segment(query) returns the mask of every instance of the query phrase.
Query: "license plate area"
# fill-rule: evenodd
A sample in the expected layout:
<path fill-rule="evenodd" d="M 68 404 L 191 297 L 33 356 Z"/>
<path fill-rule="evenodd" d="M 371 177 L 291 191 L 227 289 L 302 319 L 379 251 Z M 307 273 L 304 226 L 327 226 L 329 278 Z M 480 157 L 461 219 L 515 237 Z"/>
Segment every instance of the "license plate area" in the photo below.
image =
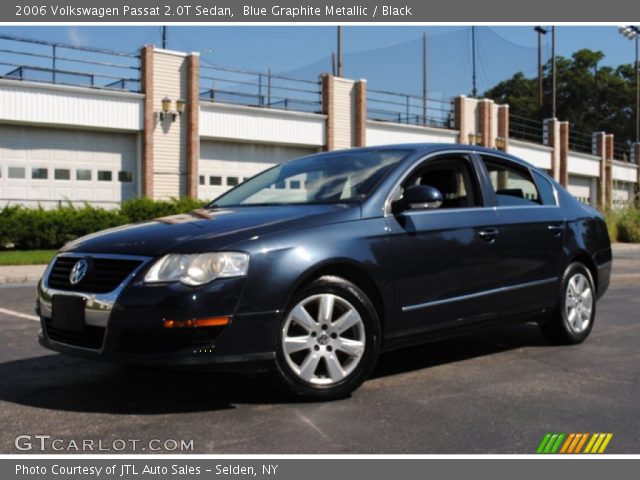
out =
<path fill-rule="evenodd" d="M 80 333 L 85 330 L 85 309 L 86 299 L 78 296 L 58 295 L 54 295 L 52 299 L 52 313 L 51 324 L 54 329 Z"/>

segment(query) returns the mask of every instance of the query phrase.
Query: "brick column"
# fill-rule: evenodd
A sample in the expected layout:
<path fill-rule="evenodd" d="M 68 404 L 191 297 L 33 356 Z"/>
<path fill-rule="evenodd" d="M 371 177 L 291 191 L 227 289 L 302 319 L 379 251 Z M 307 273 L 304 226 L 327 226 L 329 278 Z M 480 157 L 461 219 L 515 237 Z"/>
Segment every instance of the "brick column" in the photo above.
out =
<path fill-rule="evenodd" d="M 551 159 L 551 170 L 550 174 L 556 181 L 560 182 L 560 166 L 559 123 L 556 118 L 544 119 L 544 125 L 546 133 L 546 145 L 552 148 Z"/>
<path fill-rule="evenodd" d="M 325 130 L 325 144 L 323 148 L 324 151 L 330 151 L 334 149 L 334 128 L 333 99 L 334 95 L 333 76 L 327 73 L 323 74 L 321 83 L 322 87 L 322 113 L 327 116 Z"/>
<path fill-rule="evenodd" d="M 198 198 L 198 177 L 199 155 L 200 138 L 199 137 L 199 83 L 200 57 L 198 53 L 191 53 L 187 58 L 187 87 L 186 110 L 187 121 L 186 157 L 186 195 L 193 198 Z"/>
<path fill-rule="evenodd" d="M 494 145 L 495 136 L 493 132 L 493 124 L 492 120 L 493 114 L 493 108 L 494 104 L 493 100 L 485 99 L 479 100 L 478 109 L 478 121 L 479 125 L 478 132 L 481 140 L 480 144 L 485 147 L 492 148 Z"/>
<path fill-rule="evenodd" d="M 497 130 L 497 138 L 501 142 L 497 146 L 499 150 L 508 151 L 509 135 L 509 105 L 498 105 L 497 117 L 498 121 Z"/>
<path fill-rule="evenodd" d="M 605 132 L 597 132 L 593 134 L 594 154 L 600 158 L 596 206 L 598 209 L 602 210 L 606 209 L 606 200 L 605 196 L 606 184 L 606 151 Z"/>
<path fill-rule="evenodd" d="M 454 99 L 454 128 L 459 131 L 458 139 L 458 143 L 463 144 L 468 144 L 468 140 L 466 120 L 466 96 L 459 96 Z"/>
<path fill-rule="evenodd" d="M 612 170 L 614 154 L 614 134 L 607 134 L 605 137 L 605 150 L 606 154 L 605 169 L 605 203 L 606 209 L 612 208 L 613 202 L 613 172 Z"/>
<path fill-rule="evenodd" d="M 569 142 L 569 122 L 564 121 L 559 123 L 559 182 L 563 187 L 567 188 L 569 183 L 569 168 L 568 164 Z"/>
<path fill-rule="evenodd" d="M 143 118 L 141 168 L 141 195 L 153 198 L 153 132 L 154 128 L 153 107 L 153 45 L 147 45 L 141 49 L 141 91 L 145 96 L 143 104 Z"/>
<path fill-rule="evenodd" d="M 367 109 L 367 81 L 362 79 L 355 83 L 355 146 L 359 147 L 362 146 L 366 146 L 366 131 Z"/>
<path fill-rule="evenodd" d="M 358 145 L 358 134 L 361 142 L 365 140 L 365 130 L 366 111 L 361 116 L 358 112 L 358 108 L 366 110 L 366 101 L 358 102 L 358 91 L 366 95 L 366 88 L 363 89 L 363 85 L 358 86 L 356 81 L 326 74 L 322 78 L 323 98 L 323 113 L 327 115 L 326 126 L 326 139 L 324 150 L 347 149 Z"/>

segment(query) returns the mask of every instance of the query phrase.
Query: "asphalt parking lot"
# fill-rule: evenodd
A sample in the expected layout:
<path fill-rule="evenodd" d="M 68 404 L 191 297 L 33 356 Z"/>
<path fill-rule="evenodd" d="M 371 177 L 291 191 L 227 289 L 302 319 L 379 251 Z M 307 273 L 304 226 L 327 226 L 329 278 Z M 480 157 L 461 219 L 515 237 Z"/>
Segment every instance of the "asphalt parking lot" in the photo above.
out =
<path fill-rule="evenodd" d="M 14 444 L 17 435 L 48 435 L 61 440 L 57 445 L 65 449 L 84 440 L 94 440 L 94 448 L 121 448 L 126 440 L 125 452 L 149 453 L 149 440 L 193 440 L 193 453 L 533 453 L 546 432 L 610 432 L 614 435 L 606 453 L 640 453 L 640 431 L 637 427 L 640 392 L 640 249 L 616 251 L 612 286 L 599 304 L 595 327 L 586 344 L 570 347 L 549 346 L 533 324 L 493 329 L 476 336 L 384 354 L 374 374 L 351 398 L 329 403 L 288 403 L 274 393 L 262 379 L 202 372 L 126 368 L 54 354 L 37 344 L 38 322 L 33 319 L 34 285 L 0 285 L 0 453 L 20 453 Z M 54 453 L 49 442 L 46 451 L 39 451 L 39 441 L 32 442 L 36 449 L 25 453 Z"/>

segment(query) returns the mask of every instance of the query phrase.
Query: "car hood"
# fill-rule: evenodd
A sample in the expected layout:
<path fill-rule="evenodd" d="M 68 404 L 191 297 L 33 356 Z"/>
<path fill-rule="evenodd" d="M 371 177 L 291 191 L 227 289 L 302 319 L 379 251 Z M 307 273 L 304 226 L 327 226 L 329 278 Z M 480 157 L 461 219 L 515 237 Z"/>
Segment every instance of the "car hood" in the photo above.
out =
<path fill-rule="evenodd" d="M 191 253 L 218 250 L 248 239 L 299 228 L 350 221 L 360 218 L 360 209 L 358 205 L 313 205 L 267 206 L 203 209 L 184 214 L 169 216 L 138 224 L 131 224 L 102 231 L 79 238 L 65 245 L 61 251 L 68 252 L 99 253 L 157 256 L 168 253 Z"/>

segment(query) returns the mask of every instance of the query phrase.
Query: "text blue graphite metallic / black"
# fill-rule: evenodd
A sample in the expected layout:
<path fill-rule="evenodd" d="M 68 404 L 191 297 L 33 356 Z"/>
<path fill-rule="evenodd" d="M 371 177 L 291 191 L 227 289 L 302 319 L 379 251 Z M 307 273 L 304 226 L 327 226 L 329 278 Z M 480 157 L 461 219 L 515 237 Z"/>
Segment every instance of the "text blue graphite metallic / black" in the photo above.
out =
<path fill-rule="evenodd" d="M 242 183 L 201 210 L 88 235 L 66 245 L 49 265 L 38 287 L 37 310 L 42 322 L 41 344 L 59 352 L 126 363 L 208 365 L 269 371 L 276 383 L 294 396 L 326 400 L 349 394 L 369 376 L 380 352 L 464 333 L 492 322 L 537 321 L 549 341 L 566 344 L 582 342 L 593 327 L 597 301 L 608 288 L 612 259 L 609 239 L 601 214 L 579 202 L 541 170 L 502 152 L 461 145 L 423 144 L 364 148 L 318 154 L 282 163 Z"/>

